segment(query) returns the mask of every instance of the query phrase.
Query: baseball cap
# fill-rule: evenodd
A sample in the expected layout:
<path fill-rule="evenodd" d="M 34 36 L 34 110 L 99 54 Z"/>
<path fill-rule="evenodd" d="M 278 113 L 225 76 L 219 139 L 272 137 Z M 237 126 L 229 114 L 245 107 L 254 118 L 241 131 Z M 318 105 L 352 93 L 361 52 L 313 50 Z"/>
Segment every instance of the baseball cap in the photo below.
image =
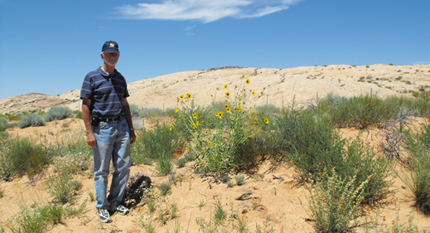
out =
<path fill-rule="evenodd" d="M 119 47 L 117 42 L 113 41 L 106 41 L 103 46 L 102 48 L 102 52 L 105 53 L 110 53 L 114 52 L 119 53 Z"/>

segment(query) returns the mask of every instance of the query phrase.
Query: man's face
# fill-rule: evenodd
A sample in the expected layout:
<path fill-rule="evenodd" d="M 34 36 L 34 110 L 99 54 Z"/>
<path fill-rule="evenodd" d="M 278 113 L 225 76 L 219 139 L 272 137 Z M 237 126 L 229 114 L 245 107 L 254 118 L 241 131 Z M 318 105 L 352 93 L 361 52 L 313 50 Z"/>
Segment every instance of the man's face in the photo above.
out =
<path fill-rule="evenodd" d="M 119 53 L 102 53 L 102 57 L 105 63 L 111 66 L 115 66 L 117 64 L 119 57 Z"/>

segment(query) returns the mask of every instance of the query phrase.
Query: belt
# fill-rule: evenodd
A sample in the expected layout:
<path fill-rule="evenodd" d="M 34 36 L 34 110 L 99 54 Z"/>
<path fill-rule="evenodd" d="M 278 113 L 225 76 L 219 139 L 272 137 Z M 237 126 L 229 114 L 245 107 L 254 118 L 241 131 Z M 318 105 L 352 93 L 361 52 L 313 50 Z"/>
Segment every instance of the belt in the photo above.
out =
<path fill-rule="evenodd" d="M 126 115 L 118 115 L 120 116 L 110 117 L 98 117 L 99 119 L 99 121 L 108 122 L 116 122 L 121 120 L 126 117 L 124 116 Z"/>

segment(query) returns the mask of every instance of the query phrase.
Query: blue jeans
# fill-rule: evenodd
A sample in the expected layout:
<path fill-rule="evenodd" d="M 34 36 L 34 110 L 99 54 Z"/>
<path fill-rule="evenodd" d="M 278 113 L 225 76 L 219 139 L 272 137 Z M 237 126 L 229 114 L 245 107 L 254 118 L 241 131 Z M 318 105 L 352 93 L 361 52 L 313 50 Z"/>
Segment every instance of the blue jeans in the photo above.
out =
<path fill-rule="evenodd" d="M 124 194 L 130 171 L 131 160 L 130 159 L 130 138 L 129 131 L 126 119 L 122 119 L 121 121 L 115 122 L 100 122 L 99 127 L 93 127 L 93 131 L 96 139 L 97 146 L 92 148 L 94 157 L 94 177 L 96 193 L 96 208 L 110 209 L 119 204 L 122 200 Z M 106 199 L 107 191 L 108 179 L 110 162 L 111 160 L 115 169 L 112 179 L 109 196 Z"/>

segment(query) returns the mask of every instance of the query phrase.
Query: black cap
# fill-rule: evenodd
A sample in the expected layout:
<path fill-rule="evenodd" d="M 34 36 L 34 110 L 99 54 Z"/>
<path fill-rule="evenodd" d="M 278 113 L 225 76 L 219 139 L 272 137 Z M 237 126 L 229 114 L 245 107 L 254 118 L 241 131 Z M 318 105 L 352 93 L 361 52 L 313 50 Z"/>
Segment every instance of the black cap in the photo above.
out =
<path fill-rule="evenodd" d="M 105 53 L 112 53 L 114 52 L 119 53 L 119 47 L 117 42 L 113 41 L 106 41 L 103 46 L 102 48 L 102 52 Z"/>

